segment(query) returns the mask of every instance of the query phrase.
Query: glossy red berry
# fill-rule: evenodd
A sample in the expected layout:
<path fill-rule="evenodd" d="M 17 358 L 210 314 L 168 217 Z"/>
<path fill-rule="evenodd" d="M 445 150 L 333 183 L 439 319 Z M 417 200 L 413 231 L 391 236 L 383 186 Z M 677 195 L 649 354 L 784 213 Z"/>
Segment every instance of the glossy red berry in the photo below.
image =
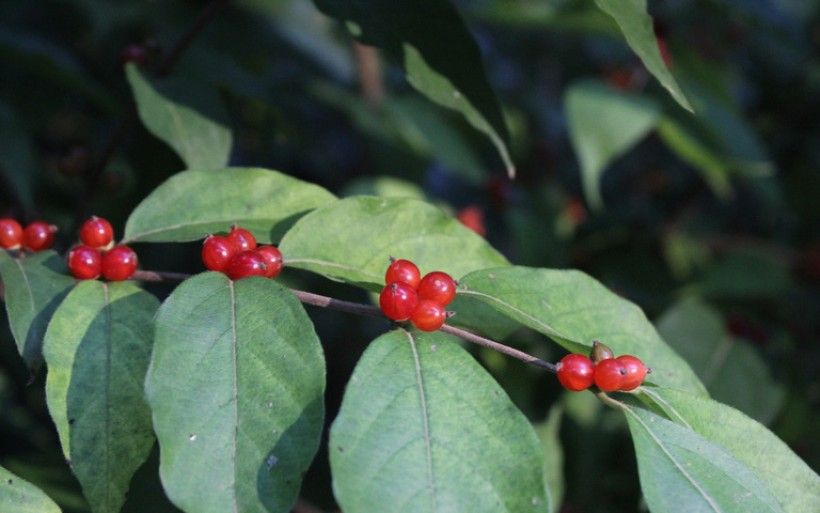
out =
<path fill-rule="evenodd" d="M 70 273 L 76 278 L 82 280 L 96 279 L 100 276 L 102 265 L 102 255 L 98 249 L 82 245 L 74 248 L 70 251 L 67 260 Z"/>
<path fill-rule="evenodd" d="M 594 365 L 590 358 L 579 354 L 570 354 L 561 359 L 557 367 L 557 376 L 559 381 L 564 388 L 573 391 L 581 391 L 586 389 L 593 384 Z"/>
<path fill-rule="evenodd" d="M 257 246 L 256 240 L 253 234 L 249 231 L 243 228 L 234 225 L 227 236 L 227 240 L 233 245 L 237 253 L 254 250 Z"/>
<path fill-rule="evenodd" d="M 422 278 L 417 289 L 420 300 L 431 300 L 436 302 L 443 306 L 447 306 L 455 298 L 456 292 L 456 285 L 454 280 L 446 273 L 437 271 L 429 273 Z"/>
<path fill-rule="evenodd" d="M 274 278 L 280 274 L 283 266 L 283 255 L 277 247 L 270 245 L 263 245 L 257 247 L 255 251 L 262 258 L 266 265 L 265 277 L 270 278 Z"/>
<path fill-rule="evenodd" d="M 265 276 L 266 266 L 264 259 L 254 251 L 246 251 L 235 255 L 226 268 L 225 273 L 233 280 L 239 280 L 243 278 L 254 276 Z"/>
<path fill-rule="evenodd" d="M 32 251 L 40 251 L 50 248 L 53 244 L 54 240 L 54 236 L 58 228 L 43 221 L 34 221 L 26 226 L 23 237 L 23 246 Z"/>
<path fill-rule="evenodd" d="M 456 218 L 465 226 L 474 232 L 483 237 L 486 235 L 486 229 L 483 211 L 476 205 L 471 205 L 459 211 Z"/>
<path fill-rule="evenodd" d="M 236 253 L 234 246 L 226 237 L 215 235 L 211 235 L 204 240 L 201 252 L 201 256 L 203 263 L 207 269 L 220 272 L 224 271 Z"/>
<path fill-rule="evenodd" d="M 138 263 L 138 259 L 136 254 L 129 246 L 116 246 L 102 256 L 102 266 L 101 271 L 104 278 L 110 281 L 121 281 L 129 279 L 137 269 Z"/>
<path fill-rule="evenodd" d="M 622 364 L 616 359 L 606 359 L 596 364 L 593 375 L 595 384 L 598 388 L 605 392 L 610 392 L 620 390 L 624 382 L 625 370 Z"/>
<path fill-rule="evenodd" d="M 420 272 L 417 266 L 411 261 L 402 259 L 392 261 L 385 274 L 385 284 L 397 282 L 406 283 L 415 289 L 418 287 L 421 280 Z"/>
<path fill-rule="evenodd" d="M 431 300 L 420 300 L 410 318 L 410 320 L 415 327 L 422 331 L 435 331 L 442 327 L 447 317 L 445 307 Z"/>
<path fill-rule="evenodd" d="M 398 282 L 393 282 L 384 287 L 380 295 L 379 300 L 380 307 L 385 316 L 394 321 L 406 321 L 411 317 L 418 303 L 418 297 L 415 289 L 406 283 Z"/>
<path fill-rule="evenodd" d="M 641 385 L 648 371 L 647 367 L 643 363 L 639 358 L 631 355 L 622 355 L 615 359 L 621 365 L 625 372 L 620 389 L 624 391 L 629 391 L 634 389 Z"/>
<path fill-rule="evenodd" d="M 112 226 L 107 220 L 96 216 L 93 216 L 84 222 L 80 229 L 80 239 L 84 245 L 94 248 L 104 248 L 109 246 L 113 241 L 114 232 Z"/>
<path fill-rule="evenodd" d="M 9 218 L 0 219 L 0 248 L 7 249 L 19 249 L 23 240 L 23 228 L 16 220 Z"/>

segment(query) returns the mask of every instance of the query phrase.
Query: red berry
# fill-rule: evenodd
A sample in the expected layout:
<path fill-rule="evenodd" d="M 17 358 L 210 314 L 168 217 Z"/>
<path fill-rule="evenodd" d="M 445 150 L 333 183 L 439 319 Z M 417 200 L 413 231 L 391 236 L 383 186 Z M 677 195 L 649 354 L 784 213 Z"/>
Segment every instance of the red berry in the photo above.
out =
<path fill-rule="evenodd" d="M 253 234 L 247 230 L 234 225 L 227 236 L 227 240 L 232 244 L 233 244 L 237 253 L 254 250 L 257 246 L 256 240 Z"/>
<path fill-rule="evenodd" d="M 620 390 L 623 384 L 625 375 L 625 370 L 621 363 L 616 359 L 607 359 L 596 363 L 593 375 L 596 386 L 604 392 L 610 392 Z"/>
<path fill-rule="evenodd" d="M 459 211 L 457 215 L 458 220 L 465 226 L 479 235 L 483 237 L 486 235 L 486 229 L 484 219 L 484 215 L 481 209 L 476 205 L 471 205 Z"/>
<path fill-rule="evenodd" d="M 15 220 L 10 218 L 0 219 L 0 248 L 7 249 L 19 249 L 23 239 L 23 229 L 19 223 Z"/>
<path fill-rule="evenodd" d="M 639 358 L 631 355 L 624 355 L 619 357 L 615 360 L 622 366 L 625 371 L 620 389 L 624 391 L 629 391 L 634 389 L 641 385 L 647 373 L 648 369 Z"/>
<path fill-rule="evenodd" d="M 262 258 L 266 265 L 265 277 L 270 278 L 274 278 L 280 274 L 283 266 L 283 255 L 277 247 L 270 245 L 263 245 L 257 247 L 255 251 Z"/>
<path fill-rule="evenodd" d="M 201 256 L 203 263 L 207 269 L 220 272 L 224 271 L 236 253 L 234 246 L 226 237 L 213 235 L 206 238 L 202 245 Z"/>
<path fill-rule="evenodd" d="M 447 273 L 437 271 L 429 273 L 422 278 L 417 289 L 420 301 L 425 299 L 434 301 L 443 306 L 447 306 L 455 298 L 456 292 L 456 285 L 453 279 Z"/>
<path fill-rule="evenodd" d="M 570 354 L 561 359 L 557 367 L 557 377 L 562 386 L 571 391 L 581 391 L 586 389 L 593 384 L 594 365 L 590 358 L 579 354 Z"/>
<path fill-rule="evenodd" d="M 138 263 L 138 259 L 136 254 L 129 246 L 116 246 L 102 256 L 102 274 L 104 278 L 110 281 L 121 281 L 129 279 L 137 269 Z"/>
<path fill-rule="evenodd" d="M 68 266 L 69 270 L 74 277 L 81 280 L 97 279 L 100 275 L 102 266 L 102 256 L 99 250 L 88 246 L 81 245 L 74 248 L 69 252 L 68 259 Z"/>
<path fill-rule="evenodd" d="M 410 320 L 415 327 L 423 331 L 437 331 L 444 323 L 447 316 L 444 306 L 430 300 L 421 300 L 416 307 L 411 316 Z"/>
<path fill-rule="evenodd" d="M 253 251 L 246 251 L 235 255 L 224 271 L 233 281 L 252 276 L 265 276 L 266 270 L 266 265 L 262 256 Z"/>
<path fill-rule="evenodd" d="M 417 266 L 411 261 L 403 259 L 393 260 L 388 268 L 385 275 L 385 284 L 396 282 L 406 283 L 415 289 L 419 286 L 421 278 L 420 272 Z"/>
<path fill-rule="evenodd" d="M 406 283 L 398 282 L 393 282 L 384 287 L 380 295 L 379 300 L 380 307 L 385 316 L 394 321 L 406 321 L 411 317 L 418 303 L 418 297 L 415 289 Z"/>
<path fill-rule="evenodd" d="M 113 229 L 111 225 L 107 220 L 96 216 L 93 216 L 84 222 L 80 229 L 80 240 L 87 246 L 94 248 L 104 248 L 109 246 L 113 240 Z"/>
<path fill-rule="evenodd" d="M 129 62 L 133 62 L 138 65 L 142 66 L 146 63 L 148 56 L 148 52 L 144 46 L 136 44 L 131 44 L 124 48 L 120 53 L 120 59 L 123 64 L 127 64 Z"/>
<path fill-rule="evenodd" d="M 28 249 L 32 251 L 39 251 L 47 249 L 52 246 L 57 227 L 49 224 L 44 221 L 34 221 L 25 227 L 23 239 L 23 245 Z"/>

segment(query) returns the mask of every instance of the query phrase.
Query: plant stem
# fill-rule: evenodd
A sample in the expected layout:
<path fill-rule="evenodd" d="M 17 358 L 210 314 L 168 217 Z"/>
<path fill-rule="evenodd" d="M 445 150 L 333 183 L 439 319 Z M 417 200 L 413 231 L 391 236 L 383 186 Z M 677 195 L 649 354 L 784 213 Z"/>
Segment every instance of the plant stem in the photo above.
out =
<path fill-rule="evenodd" d="M 526 363 L 546 370 L 553 373 L 557 370 L 555 364 L 545 361 L 527 353 L 464 329 L 445 324 L 439 330 L 452 335 L 474 344 L 491 349 Z M 305 291 L 291 289 L 292 293 L 303 303 L 315 306 L 358 315 L 378 317 L 383 317 L 380 309 L 376 306 L 342 300 Z M 191 276 L 187 274 L 181 273 L 137 270 L 131 279 L 141 281 L 152 282 L 181 281 Z"/>

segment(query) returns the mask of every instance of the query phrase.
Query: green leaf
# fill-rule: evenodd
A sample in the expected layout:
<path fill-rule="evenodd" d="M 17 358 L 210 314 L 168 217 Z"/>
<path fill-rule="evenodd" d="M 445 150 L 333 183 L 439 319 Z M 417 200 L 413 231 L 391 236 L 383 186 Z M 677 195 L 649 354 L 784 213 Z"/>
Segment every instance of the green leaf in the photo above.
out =
<path fill-rule="evenodd" d="M 774 382 L 766 364 L 749 344 L 730 335 L 719 312 L 694 297 L 679 302 L 666 311 L 657 323 L 658 330 L 662 336 L 696 371 L 712 397 L 716 400 L 734 406 L 762 423 L 769 423 L 779 411 L 785 394 L 783 387 Z"/>
<path fill-rule="evenodd" d="M 690 289 L 710 298 L 729 300 L 757 300 L 778 299 L 793 289 L 793 279 L 787 262 L 777 253 L 768 249 L 742 248 L 727 251 L 726 255 L 707 268 L 701 281 L 690 286 Z"/>
<path fill-rule="evenodd" d="M 429 0 L 421 3 L 410 0 L 400 0 L 369 2 L 355 2 L 351 0 L 314 0 L 315 4 L 325 13 L 347 24 L 352 34 L 364 44 L 379 47 L 403 66 L 408 82 L 432 101 L 461 113 L 473 127 L 487 135 L 495 146 L 511 177 L 516 172 L 509 153 L 509 135 L 500 105 L 486 77 L 479 49 L 458 12 L 448 0 Z"/>
<path fill-rule="evenodd" d="M 673 421 L 696 432 L 709 441 L 720 446 L 755 472 L 767 485 L 787 513 L 803 513 L 814 510 L 820 502 L 820 477 L 782 441 L 762 425 L 734 408 L 706 398 L 694 396 L 681 391 L 662 388 L 643 388 L 643 396 L 659 407 Z"/>
<path fill-rule="evenodd" d="M 211 233 L 227 231 L 234 222 L 250 230 L 262 242 L 275 242 L 301 216 L 313 209 L 333 202 L 335 197 L 321 187 L 295 179 L 275 171 L 256 168 L 227 168 L 216 171 L 191 170 L 178 173 L 159 186 L 136 207 L 126 223 L 124 242 L 180 242 L 200 239 Z"/>
<path fill-rule="evenodd" d="M 667 513 L 766 513 L 783 511 L 764 483 L 750 469 L 719 447 L 711 443 L 694 432 L 641 408 L 625 406 L 624 410 L 633 439 L 638 461 L 641 486 L 646 501 L 651 511 Z"/>
<path fill-rule="evenodd" d="M 412 182 L 388 176 L 377 176 L 373 177 L 364 177 L 353 180 L 346 185 L 341 195 L 346 196 L 367 195 L 383 197 L 406 197 L 415 198 L 421 200 L 425 199 L 424 191 L 419 186 Z"/>
<path fill-rule="evenodd" d="M 49 410 L 57 428 L 64 453 L 80 483 L 93 511 L 99 513 L 118 513 L 124 503 L 131 478 L 147 458 L 153 445 L 150 411 L 144 399 L 142 386 L 150 358 L 153 335 L 153 318 L 159 304 L 156 298 L 131 282 L 107 283 L 91 280 L 78 284 L 53 315 L 46 334 L 43 351 L 48 369 L 46 389 Z"/>
<path fill-rule="evenodd" d="M 289 511 L 298 494 L 301 480 L 318 448 L 324 413 L 325 366 L 321 346 L 308 316 L 292 293 L 271 280 L 253 277 L 233 282 L 220 273 L 203 273 L 183 282 L 160 307 L 156 322 L 155 346 L 146 382 L 146 392 L 160 446 L 160 476 L 170 501 L 188 513 L 260 512 L 273 513 Z"/>
<path fill-rule="evenodd" d="M 595 0 L 596 5 L 602 10 L 614 18 L 628 44 L 643 62 L 650 73 L 654 75 L 680 105 L 690 112 L 694 111 L 681 88 L 666 65 L 660 52 L 654 31 L 652 17 L 647 13 L 647 0 Z"/>
<path fill-rule="evenodd" d="M 13 474 L 4 468 L 0 466 L 0 510 L 4 513 L 61 513 L 59 506 L 37 487 Z"/>
<path fill-rule="evenodd" d="M 600 209 L 603 205 L 600 189 L 601 176 L 608 165 L 628 151 L 647 135 L 655 126 L 659 118 L 660 112 L 656 104 L 640 96 L 623 93 L 615 90 L 598 81 L 584 80 L 573 84 L 568 88 L 564 101 L 569 126 L 570 138 L 581 165 L 582 181 L 587 199 L 593 208 Z"/>
<path fill-rule="evenodd" d="M 534 426 L 536 433 L 540 439 L 543 450 L 545 463 L 545 476 L 552 503 L 549 511 L 554 512 L 558 511 L 562 503 L 565 487 L 563 466 L 564 462 L 564 454 L 559 435 L 563 411 L 563 407 L 558 403 L 550 409 L 549 414 L 546 420 Z"/>
<path fill-rule="evenodd" d="M 440 333 L 423 335 L 396 330 L 374 340 L 359 361 L 347 387 L 340 412 L 331 429 L 329 445 L 334 494 L 345 513 L 369 513 L 459 511 L 480 513 L 549 511 L 549 500 L 543 473 L 543 451 L 530 424 L 501 388 L 471 356 L 452 339 Z"/>
<path fill-rule="evenodd" d="M 374 291 L 380 290 L 384 285 L 384 273 L 391 257 L 412 259 L 424 273 L 435 270 L 445 271 L 457 278 L 473 270 L 506 264 L 506 260 L 484 240 L 438 208 L 414 198 L 384 198 L 361 196 L 343 199 L 326 207 L 318 209 L 299 220 L 283 238 L 280 247 L 288 265 L 312 271 L 336 280 L 357 284 Z"/>
<path fill-rule="evenodd" d="M 5 301 L 10 327 L 15 339 L 19 352 L 30 368 L 37 369 L 42 361 L 42 343 L 51 316 L 75 282 L 69 275 L 64 261 L 53 251 L 49 250 L 34 254 L 15 258 L 5 251 L 0 251 L 0 273 L 5 289 Z"/>
<path fill-rule="evenodd" d="M 462 278 L 459 295 L 476 298 L 529 327 L 548 336 L 570 351 L 586 353 L 591 347 L 593 340 L 598 339 L 608 345 L 618 354 L 634 354 L 654 370 L 646 381 L 704 394 L 705 389 L 689 366 L 661 338 L 638 306 L 619 297 L 590 276 L 575 270 L 554 270 L 523 267 L 505 267 L 474 272 Z"/>
<path fill-rule="evenodd" d="M 151 133 L 171 146 L 189 168 L 212 169 L 223 167 L 228 163 L 233 139 L 230 129 L 186 105 L 173 101 L 169 96 L 168 92 L 162 91 L 155 87 L 143 77 L 136 65 L 131 63 L 126 66 L 126 74 L 134 95 L 140 118 L 145 126 Z M 209 105 L 218 105 L 218 98 L 214 95 Z"/>

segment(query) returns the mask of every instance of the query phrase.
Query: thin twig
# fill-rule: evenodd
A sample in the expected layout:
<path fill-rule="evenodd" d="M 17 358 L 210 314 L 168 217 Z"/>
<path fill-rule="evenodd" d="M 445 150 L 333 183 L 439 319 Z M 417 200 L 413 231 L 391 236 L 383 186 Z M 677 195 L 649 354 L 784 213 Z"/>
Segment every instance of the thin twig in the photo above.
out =
<path fill-rule="evenodd" d="M 491 349 L 526 363 L 546 370 L 553 373 L 557 372 L 556 365 L 514 348 L 464 329 L 446 324 L 439 331 L 456 336 L 468 342 Z M 291 289 L 292 293 L 303 303 L 315 306 L 358 315 L 380 317 L 382 316 L 381 310 L 376 306 L 342 300 L 305 291 Z M 186 279 L 191 275 L 181 273 L 150 271 L 140 271 L 135 272 L 132 278 L 138 281 L 154 282 L 179 281 Z"/>
<path fill-rule="evenodd" d="M 384 86 L 381 73 L 379 57 L 376 48 L 364 45 L 354 40 L 353 43 L 353 48 L 362 96 L 367 103 L 372 107 L 376 107 L 380 105 L 384 97 Z"/>
<path fill-rule="evenodd" d="M 168 74 L 176 64 L 182 55 L 191 45 L 196 37 L 203 30 L 222 8 L 228 4 L 230 0 L 212 0 L 199 14 L 191 27 L 187 30 L 156 67 L 155 75 L 162 77 Z"/>

